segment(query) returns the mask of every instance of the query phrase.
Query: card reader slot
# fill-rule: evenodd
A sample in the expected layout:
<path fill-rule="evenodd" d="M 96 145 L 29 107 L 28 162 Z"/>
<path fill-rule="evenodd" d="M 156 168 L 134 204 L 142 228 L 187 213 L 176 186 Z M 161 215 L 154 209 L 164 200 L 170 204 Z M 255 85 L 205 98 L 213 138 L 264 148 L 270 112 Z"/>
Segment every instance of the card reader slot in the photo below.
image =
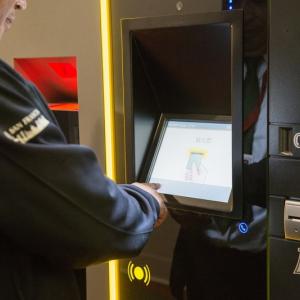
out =
<path fill-rule="evenodd" d="M 284 222 L 285 238 L 287 239 L 300 241 L 300 201 L 298 200 L 286 200 L 285 202 L 284 215 Z"/>
<path fill-rule="evenodd" d="M 294 216 L 288 216 L 288 220 L 295 221 L 296 222 L 300 222 L 300 217 Z"/>
<path fill-rule="evenodd" d="M 293 156 L 292 149 L 292 128 L 282 127 L 280 127 L 279 130 L 279 152 L 281 155 L 288 156 Z"/>

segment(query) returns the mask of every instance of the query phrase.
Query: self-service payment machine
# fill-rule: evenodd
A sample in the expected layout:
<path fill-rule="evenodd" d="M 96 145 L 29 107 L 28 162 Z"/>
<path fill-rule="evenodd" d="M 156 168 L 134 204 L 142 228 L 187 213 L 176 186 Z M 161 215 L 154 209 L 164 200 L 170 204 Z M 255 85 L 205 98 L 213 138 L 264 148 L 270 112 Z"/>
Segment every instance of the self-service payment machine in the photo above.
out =
<path fill-rule="evenodd" d="M 243 78 L 242 45 L 243 16 L 241 11 L 175 16 L 126 19 L 122 20 L 124 104 L 125 110 L 126 170 L 126 181 L 156 182 L 161 185 L 160 192 L 166 196 L 169 209 L 173 212 L 202 214 L 220 216 L 229 219 L 241 220 L 243 216 L 243 177 L 242 166 L 243 162 L 242 139 L 242 86 Z M 171 297 L 168 285 L 170 268 L 163 257 L 153 255 L 156 249 L 154 243 L 163 249 L 168 240 L 175 238 L 164 234 L 163 227 L 151 240 L 139 257 L 121 262 L 121 291 L 122 299 L 138 299 L 144 295 L 151 297 Z M 173 248 L 165 247 L 165 255 L 170 259 L 173 254 Z M 151 288 L 147 288 L 150 282 L 151 273 Z M 160 271 L 162 265 L 164 270 Z"/>

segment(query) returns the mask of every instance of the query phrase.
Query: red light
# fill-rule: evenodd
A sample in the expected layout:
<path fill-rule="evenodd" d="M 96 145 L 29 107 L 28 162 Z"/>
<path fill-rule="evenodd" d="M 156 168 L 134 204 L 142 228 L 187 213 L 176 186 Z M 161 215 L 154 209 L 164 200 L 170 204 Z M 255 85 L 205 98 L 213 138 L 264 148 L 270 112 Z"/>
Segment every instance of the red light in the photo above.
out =
<path fill-rule="evenodd" d="M 42 93 L 49 103 L 78 103 L 77 70 L 76 57 L 49 57 L 47 58 L 18 58 L 14 59 L 15 69 L 26 78 L 34 83 Z"/>
<path fill-rule="evenodd" d="M 49 63 L 49 65 L 61 78 L 66 79 L 72 79 L 77 78 L 77 70 L 69 63 Z"/>

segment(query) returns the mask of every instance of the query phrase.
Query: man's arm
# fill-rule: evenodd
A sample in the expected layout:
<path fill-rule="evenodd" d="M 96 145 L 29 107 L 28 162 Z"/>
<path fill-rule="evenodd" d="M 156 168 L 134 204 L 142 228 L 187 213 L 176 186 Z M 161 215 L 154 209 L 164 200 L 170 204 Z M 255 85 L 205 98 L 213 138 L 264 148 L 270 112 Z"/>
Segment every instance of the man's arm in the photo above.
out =
<path fill-rule="evenodd" d="M 1 193 L 0 210 L 0 228 L 1 234 L 30 253 L 37 254 L 52 260 L 77 267 L 100 261 L 116 258 L 137 255 L 147 241 L 160 212 L 157 200 L 150 194 L 139 187 L 130 185 L 118 186 L 103 175 L 95 155 L 91 149 L 76 145 L 67 145 L 64 138 L 55 121 L 39 99 L 33 98 L 33 93 L 21 82 L 15 80 L 11 74 L 3 74 L 0 83 L 0 142 Z"/>

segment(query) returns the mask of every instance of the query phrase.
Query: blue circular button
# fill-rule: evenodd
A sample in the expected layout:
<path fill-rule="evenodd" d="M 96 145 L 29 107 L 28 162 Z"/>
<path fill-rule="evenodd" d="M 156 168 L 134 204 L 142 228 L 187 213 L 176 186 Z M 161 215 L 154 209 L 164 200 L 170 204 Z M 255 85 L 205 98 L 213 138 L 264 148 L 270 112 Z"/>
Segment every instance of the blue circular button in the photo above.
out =
<path fill-rule="evenodd" d="M 245 234 L 249 231 L 249 227 L 248 226 L 245 222 L 241 222 L 240 224 L 239 222 L 239 229 L 240 233 Z"/>

